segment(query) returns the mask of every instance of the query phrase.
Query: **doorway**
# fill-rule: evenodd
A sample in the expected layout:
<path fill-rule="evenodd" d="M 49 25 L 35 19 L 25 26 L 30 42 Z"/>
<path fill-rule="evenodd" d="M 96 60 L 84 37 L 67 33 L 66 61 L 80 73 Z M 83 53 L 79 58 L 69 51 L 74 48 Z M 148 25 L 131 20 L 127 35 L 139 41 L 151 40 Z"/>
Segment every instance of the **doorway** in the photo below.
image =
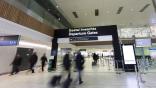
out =
<path fill-rule="evenodd" d="M 75 43 L 69 44 L 67 44 L 63 43 L 58 45 L 59 49 L 58 48 L 57 66 L 58 68 L 61 63 L 62 65 L 62 62 L 63 58 L 66 53 L 70 52 L 70 53 L 72 57 L 69 59 L 72 59 L 73 62 L 71 63 L 74 63 L 74 60 L 76 56 L 78 50 L 79 51 L 80 51 L 83 56 L 84 56 L 85 60 L 85 71 L 88 72 L 115 72 L 116 70 L 115 63 L 117 62 L 114 58 L 114 51 L 112 43 L 112 41 L 104 41 L 106 42 L 101 42 L 91 43 L 93 42 L 87 43 L 80 43 L 82 44 L 78 43 L 74 44 Z M 94 53 L 99 56 L 98 57 L 97 63 L 96 65 L 92 65 L 93 61 L 94 63 L 93 57 L 93 53 Z M 73 65 L 74 67 L 74 64 Z"/>
<path fill-rule="evenodd" d="M 31 54 L 32 56 L 33 50 L 32 48 L 26 48 L 18 47 L 17 50 L 17 54 L 19 54 L 22 58 L 21 66 L 20 67 L 20 71 L 26 70 L 29 69 L 30 65 L 29 67 L 29 61 Z"/>

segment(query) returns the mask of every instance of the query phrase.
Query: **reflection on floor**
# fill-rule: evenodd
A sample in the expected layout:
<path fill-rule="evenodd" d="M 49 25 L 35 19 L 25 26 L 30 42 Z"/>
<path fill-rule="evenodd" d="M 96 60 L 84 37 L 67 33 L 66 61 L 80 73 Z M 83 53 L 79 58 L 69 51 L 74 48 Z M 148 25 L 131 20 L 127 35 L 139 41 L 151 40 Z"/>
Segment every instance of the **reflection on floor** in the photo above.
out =
<path fill-rule="evenodd" d="M 91 64 L 92 60 L 91 59 L 87 59 L 89 60 L 86 60 L 85 68 L 83 76 L 84 83 L 81 85 L 75 84 L 76 88 L 156 88 L 156 78 L 155 80 L 156 74 L 154 73 L 150 73 L 142 75 L 142 80 L 143 80 L 147 81 L 145 83 L 141 83 L 141 81 L 139 81 L 139 85 L 137 78 L 136 73 L 126 73 L 122 72 L 121 74 L 116 74 L 116 71 L 115 73 L 113 62 L 110 61 L 109 63 L 110 67 L 108 66 L 107 61 L 106 59 L 105 63 L 106 62 L 105 64 L 101 64 L 101 62 L 99 62 L 99 65 L 94 67 L 93 68 Z M 6 75 L 0 76 L 0 88 L 53 88 L 48 86 L 48 83 L 51 77 L 57 74 L 61 74 L 59 70 L 54 72 L 42 72 L 38 70 L 35 71 L 37 72 L 33 74 L 25 72 L 20 72 L 19 74 L 12 76 Z M 75 79 L 77 75 L 76 72 L 72 72 L 73 81 Z M 72 86 L 71 88 L 73 88 Z"/>
<path fill-rule="evenodd" d="M 156 60 L 154 59 L 149 60 L 147 59 L 137 59 L 138 68 L 139 68 L 141 73 L 150 73 L 153 72 L 151 73 L 155 72 L 156 74 Z"/>

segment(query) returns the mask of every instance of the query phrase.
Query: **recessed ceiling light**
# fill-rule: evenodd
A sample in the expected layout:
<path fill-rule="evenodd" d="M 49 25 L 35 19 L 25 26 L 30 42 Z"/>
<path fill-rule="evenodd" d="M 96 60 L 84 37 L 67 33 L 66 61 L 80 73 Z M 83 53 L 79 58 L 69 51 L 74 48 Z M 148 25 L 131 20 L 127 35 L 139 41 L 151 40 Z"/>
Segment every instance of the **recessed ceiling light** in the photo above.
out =
<path fill-rule="evenodd" d="M 134 9 L 129 9 L 132 11 L 134 11 Z"/>
<path fill-rule="evenodd" d="M 52 10 L 48 8 L 48 11 Z"/>
<path fill-rule="evenodd" d="M 56 4 L 56 8 L 59 8 L 58 4 L 57 6 Z"/>
<path fill-rule="evenodd" d="M 150 5 L 151 4 L 147 4 L 138 12 L 144 12 Z"/>
<path fill-rule="evenodd" d="M 86 13 L 83 15 L 87 16 L 89 14 Z"/>
<path fill-rule="evenodd" d="M 95 9 L 95 16 L 99 16 L 99 9 Z"/>
<path fill-rule="evenodd" d="M 116 14 L 121 14 L 122 11 L 124 7 L 122 6 L 120 7 L 119 7 Z"/>
<path fill-rule="evenodd" d="M 108 13 L 110 13 L 110 11 L 105 12 Z"/>
<path fill-rule="evenodd" d="M 78 16 L 77 12 L 72 12 L 75 18 L 78 18 Z"/>

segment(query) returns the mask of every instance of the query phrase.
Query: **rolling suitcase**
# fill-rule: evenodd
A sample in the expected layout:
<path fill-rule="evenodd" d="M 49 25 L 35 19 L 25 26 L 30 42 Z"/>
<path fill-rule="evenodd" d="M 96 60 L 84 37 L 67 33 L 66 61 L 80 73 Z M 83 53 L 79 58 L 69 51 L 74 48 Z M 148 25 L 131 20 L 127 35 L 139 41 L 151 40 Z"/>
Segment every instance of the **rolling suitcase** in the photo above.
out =
<path fill-rule="evenodd" d="M 97 64 L 94 62 L 92 62 L 92 66 L 95 66 Z"/>
<path fill-rule="evenodd" d="M 62 76 L 60 75 L 56 75 L 58 76 L 53 76 L 51 80 L 50 81 L 50 85 L 54 87 L 60 85 L 60 83 Z"/>

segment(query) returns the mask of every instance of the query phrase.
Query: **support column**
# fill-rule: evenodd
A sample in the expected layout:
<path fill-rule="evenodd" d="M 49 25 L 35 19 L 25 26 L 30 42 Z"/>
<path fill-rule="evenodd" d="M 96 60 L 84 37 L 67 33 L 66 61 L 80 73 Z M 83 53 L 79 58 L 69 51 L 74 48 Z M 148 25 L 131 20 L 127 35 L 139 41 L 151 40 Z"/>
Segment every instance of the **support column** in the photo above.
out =
<path fill-rule="evenodd" d="M 123 62 L 122 64 L 123 59 L 121 55 L 121 52 L 119 40 L 117 31 L 114 31 L 114 35 L 112 35 L 113 39 L 112 43 L 113 41 L 114 54 L 114 59 L 116 63 L 115 64 L 116 69 L 118 67 L 119 68 L 123 68 Z M 119 66 L 117 66 L 117 65 L 118 65 Z"/>
<path fill-rule="evenodd" d="M 52 45 L 51 56 L 54 56 L 54 59 L 52 64 L 52 68 L 56 69 L 57 62 L 57 58 L 58 48 L 57 38 L 54 38 L 52 41 Z"/>
<path fill-rule="evenodd" d="M 152 0 L 155 12 L 156 12 L 156 1 L 154 0 Z"/>

